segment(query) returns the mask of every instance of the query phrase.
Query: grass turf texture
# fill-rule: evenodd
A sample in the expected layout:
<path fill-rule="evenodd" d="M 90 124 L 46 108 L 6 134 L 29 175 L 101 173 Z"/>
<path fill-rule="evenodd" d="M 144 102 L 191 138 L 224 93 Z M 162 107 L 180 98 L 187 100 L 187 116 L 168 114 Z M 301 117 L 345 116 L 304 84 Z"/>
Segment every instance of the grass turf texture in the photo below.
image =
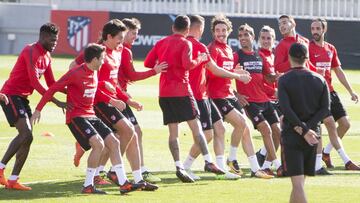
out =
<path fill-rule="evenodd" d="M 74 139 L 64 122 L 65 118 L 61 110 L 51 103 L 46 106 L 42 112 L 42 117 L 39 124 L 34 127 L 34 139 L 30 153 L 21 174 L 21 182 L 28 183 L 34 190 L 26 192 L 9 191 L 0 186 L 0 202 L 24 201 L 43 202 L 110 202 L 118 201 L 133 202 L 288 202 L 291 189 L 290 178 L 277 178 L 270 180 L 265 180 L 249 178 L 249 168 L 247 158 L 240 147 L 238 154 L 239 160 L 247 175 L 245 178 L 235 181 L 225 181 L 215 180 L 214 175 L 203 172 L 203 161 L 201 156 L 194 164 L 193 168 L 202 179 L 193 184 L 184 184 L 177 179 L 174 172 L 175 168 L 168 147 L 167 139 L 168 135 L 167 128 L 162 125 L 162 115 L 157 101 L 158 89 L 158 76 L 130 85 L 129 90 L 133 98 L 143 103 L 145 108 L 143 112 L 135 112 L 143 131 L 143 138 L 146 166 L 162 179 L 159 190 L 155 192 L 134 192 L 121 197 L 117 187 L 113 185 L 102 188 L 110 194 L 105 196 L 89 195 L 82 195 L 80 191 L 83 183 L 87 154 L 83 159 L 78 169 L 71 164 L 74 150 Z M 332 157 L 336 168 L 332 170 L 333 176 L 322 176 L 307 178 L 305 187 L 309 202 L 357 202 L 360 198 L 358 192 L 360 188 L 360 172 L 345 171 L 343 164 L 336 152 L 332 150 Z M 348 155 L 357 163 L 360 159 L 359 144 L 360 146 L 360 106 L 350 101 L 349 95 L 335 78 L 334 84 L 351 118 L 352 127 L 343 142 Z M 2 110 L 0 116 L 0 156 L 3 155 L 9 143 L 16 134 L 16 130 L 9 127 Z M 0 84 L 2 85 L 7 78 L 16 60 L 16 56 L 0 56 Z M 180 124 L 181 159 L 185 159 L 192 142 L 190 131 L 185 124 Z M 57 79 L 66 71 L 71 59 L 67 58 L 53 58 L 53 65 L 54 74 Z M 360 93 L 360 71 L 346 71 L 355 91 Z M 259 133 L 252 129 L 252 135 L 256 151 L 263 144 Z M 226 148 L 225 155 L 228 155 L 231 127 L 226 123 Z M 33 110 L 40 98 L 39 93 L 30 96 L 31 106 Z M 14 162 L 14 157 L 7 165 L 6 175 L 9 176 Z M 45 131 L 52 132 L 56 137 L 45 137 L 40 135 Z M 136 67 L 141 70 L 142 62 L 136 60 Z M 328 136 L 324 135 L 324 143 L 328 144 Z M 64 95 L 57 94 L 57 98 L 65 99 Z M 129 165 L 126 160 L 126 169 L 130 172 Z M 211 151 L 213 155 L 212 144 L 210 144 Z"/>

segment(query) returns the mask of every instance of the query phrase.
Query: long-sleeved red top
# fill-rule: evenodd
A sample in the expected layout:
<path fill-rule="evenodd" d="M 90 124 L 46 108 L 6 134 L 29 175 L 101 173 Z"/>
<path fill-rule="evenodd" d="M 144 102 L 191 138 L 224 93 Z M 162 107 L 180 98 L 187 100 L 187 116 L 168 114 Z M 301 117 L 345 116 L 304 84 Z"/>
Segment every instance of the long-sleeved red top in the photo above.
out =
<path fill-rule="evenodd" d="M 233 88 L 232 90 L 231 83 L 231 79 L 218 77 L 209 71 L 207 71 L 207 79 L 208 77 L 207 85 L 209 97 L 212 99 L 227 98 L 234 97 Z M 227 44 L 218 42 L 219 41 L 214 41 L 208 45 L 208 48 L 211 56 L 214 61 L 219 67 L 229 71 L 233 71 L 232 70 L 234 66 L 234 60 L 232 50 Z"/>
<path fill-rule="evenodd" d="M 46 92 L 47 88 L 44 87 L 39 81 L 42 75 L 44 75 L 46 83 L 49 88 L 55 81 L 52 70 L 51 65 L 51 57 L 49 52 L 43 48 L 43 46 L 38 42 L 36 43 L 27 45 L 22 51 L 19 56 L 15 65 L 10 74 L 10 76 L 3 86 L 0 92 L 9 95 L 16 95 L 26 97 L 32 94 L 35 88 L 42 96 Z"/>
<path fill-rule="evenodd" d="M 194 97 L 196 100 L 200 100 L 207 99 L 208 97 L 207 91 L 206 76 L 206 71 L 205 64 L 209 63 L 210 57 L 209 59 L 196 66 L 195 68 L 190 70 L 189 73 L 189 81 Z M 209 52 L 206 46 L 195 38 L 191 36 L 188 36 L 187 39 L 192 43 L 193 49 L 193 57 L 194 59 L 198 57 L 199 53 L 209 53 Z"/>
<path fill-rule="evenodd" d="M 270 70 L 270 73 L 275 73 L 274 66 L 274 55 L 271 50 L 260 48 L 258 52 L 263 61 L 263 66 Z M 269 99 L 273 101 L 277 100 L 275 93 L 277 88 L 277 82 L 268 82 L 264 77 L 264 90 L 267 95 L 268 95 Z"/>
<path fill-rule="evenodd" d="M 156 75 L 156 73 L 154 69 L 146 70 L 148 71 L 140 72 L 136 71 L 133 65 L 133 60 L 131 48 L 131 45 L 124 43 L 124 48 L 122 51 L 122 56 L 120 68 L 118 72 L 118 81 L 121 88 L 125 91 L 127 91 L 127 86 L 129 82 L 134 81 L 143 80 L 152 76 Z"/>
<path fill-rule="evenodd" d="M 36 108 L 36 110 L 41 111 L 45 105 L 52 97 L 56 92 L 61 90 L 67 87 L 67 104 L 73 107 L 66 111 L 66 123 L 70 123 L 71 119 L 75 117 L 91 117 L 95 116 L 93 108 L 95 94 L 98 94 L 105 99 L 110 97 L 103 93 L 97 93 L 98 80 L 95 72 L 87 67 L 86 64 L 83 64 L 70 70 L 64 75 L 48 89 L 41 99 Z M 99 82 L 99 86 L 103 86 L 104 83 L 100 84 Z"/>
<path fill-rule="evenodd" d="M 188 96 L 192 95 L 192 91 L 189 82 L 189 69 L 193 68 L 200 63 L 200 60 L 192 60 L 192 46 L 190 42 L 182 35 L 178 34 L 173 34 L 158 41 L 148 54 L 144 62 L 145 67 L 153 68 L 156 63 L 167 62 L 168 67 L 166 72 L 162 72 L 160 76 L 159 95 L 161 97 L 179 97 Z"/>
<path fill-rule="evenodd" d="M 95 99 L 94 103 L 96 104 L 102 102 L 109 103 L 110 99 L 110 98 L 119 99 L 125 102 L 129 100 L 129 96 L 122 90 L 121 89 L 118 84 L 118 74 L 119 68 L 121 61 L 121 55 L 122 47 L 113 50 L 107 47 L 106 48 L 106 53 L 104 61 L 104 63 L 100 68 L 98 72 L 98 76 L 99 82 L 108 82 L 116 88 L 116 92 L 114 93 L 111 92 L 106 89 L 105 86 L 99 86 L 98 91 L 102 91 L 109 95 L 111 97 L 100 97 L 96 96 Z M 84 56 L 82 52 L 75 60 L 77 64 L 81 64 L 84 63 Z"/>
<path fill-rule="evenodd" d="M 307 48 L 309 45 L 309 41 L 308 39 L 297 34 L 293 37 L 284 37 L 279 43 L 275 49 L 275 56 L 274 63 L 275 71 L 282 73 L 284 73 L 290 70 L 291 66 L 288 57 L 289 52 L 288 54 L 290 48 L 293 43 L 299 43 L 304 44 Z M 316 72 L 316 68 L 311 62 L 307 62 L 307 67 L 312 71 Z"/>
<path fill-rule="evenodd" d="M 313 41 L 311 41 L 309 47 L 309 54 L 310 60 L 317 68 L 321 68 L 325 69 L 325 76 L 324 76 L 329 88 L 330 92 L 334 91 L 332 84 L 331 68 L 335 68 L 340 66 L 341 65 L 340 61 L 338 57 L 336 48 L 331 44 L 326 42 L 325 43 L 323 47 L 319 46 Z"/>
<path fill-rule="evenodd" d="M 236 81 L 236 87 L 238 92 L 242 95 L 247 96 L 247 101 L 261 103 L 270 101 L 264 89 L 264 75 L 271 74 L 270 66 L 263 66 L 263 60 L 257 52 L 251 51 L 251 52 L 240 50 L 236 53 L 234 53 L 234 62 L 240 64 L 244 69 L 250 73 L 251 78 L 252 78 L 250 82 L 246 84 L 240 81 Z"/>

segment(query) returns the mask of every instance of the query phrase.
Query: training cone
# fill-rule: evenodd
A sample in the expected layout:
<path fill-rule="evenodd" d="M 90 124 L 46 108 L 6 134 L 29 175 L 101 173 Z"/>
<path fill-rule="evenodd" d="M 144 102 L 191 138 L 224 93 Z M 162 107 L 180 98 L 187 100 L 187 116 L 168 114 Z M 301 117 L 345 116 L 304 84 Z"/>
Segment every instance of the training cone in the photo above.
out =
<path fill-rule="evenodd" d="M 53 133 L 45 131 L 45 133 L 44 131 L 41 135 L 45 137 L 54 137 L 55 135 Z"/>

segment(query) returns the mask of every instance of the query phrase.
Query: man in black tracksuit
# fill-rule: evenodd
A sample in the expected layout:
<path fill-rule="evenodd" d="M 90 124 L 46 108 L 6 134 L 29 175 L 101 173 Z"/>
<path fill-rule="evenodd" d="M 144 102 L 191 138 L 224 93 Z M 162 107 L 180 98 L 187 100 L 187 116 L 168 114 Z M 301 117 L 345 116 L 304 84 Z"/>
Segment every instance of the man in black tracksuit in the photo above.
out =
<path fill-rule="evenodd" d="M 281 137 L 282 145 L 282 162 L 285 174 L 291 177 L 293 187 L 289 202 L 307 202 L 304 190 L 305 175 L 313 176 L 315 172 L 316 149 L 318 142 L 320 127 L 320 121 L 324 119 L 328 114 L 330 109 L 329 102 L 329 91 L 325 81 L 321 76 L 307 69 L 305 64 L 308 59 L 308 52 L 307 47 L 298 43 L 294 43 L 289 50 L 289 58 L 292 69 L 280 78 L 278 84 L 278 93 L 280 106 L 284 116 L 283 124 L 283 129 Z"/>

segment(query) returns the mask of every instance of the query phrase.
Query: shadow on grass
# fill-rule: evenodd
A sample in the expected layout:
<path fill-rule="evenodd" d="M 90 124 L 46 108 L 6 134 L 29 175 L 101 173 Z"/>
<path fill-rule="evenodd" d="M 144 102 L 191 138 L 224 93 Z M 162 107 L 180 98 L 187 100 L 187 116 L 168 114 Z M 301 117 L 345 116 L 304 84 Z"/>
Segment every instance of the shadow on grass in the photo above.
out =
<path fill-rule="evenodd" d="M 32 191 L 24 191 L 8 190 L 4 188 L 0 188 L 1 198 L 3 200 L 26 200 L 48 198 L 53 198 L 71 196 L 78 196 L 82 195 L 80 191 L 84 180 L 75 180 L 73 181 L 48 182 L 43 182 L 28 184 L 28 186 L 32 187 Z"/>

